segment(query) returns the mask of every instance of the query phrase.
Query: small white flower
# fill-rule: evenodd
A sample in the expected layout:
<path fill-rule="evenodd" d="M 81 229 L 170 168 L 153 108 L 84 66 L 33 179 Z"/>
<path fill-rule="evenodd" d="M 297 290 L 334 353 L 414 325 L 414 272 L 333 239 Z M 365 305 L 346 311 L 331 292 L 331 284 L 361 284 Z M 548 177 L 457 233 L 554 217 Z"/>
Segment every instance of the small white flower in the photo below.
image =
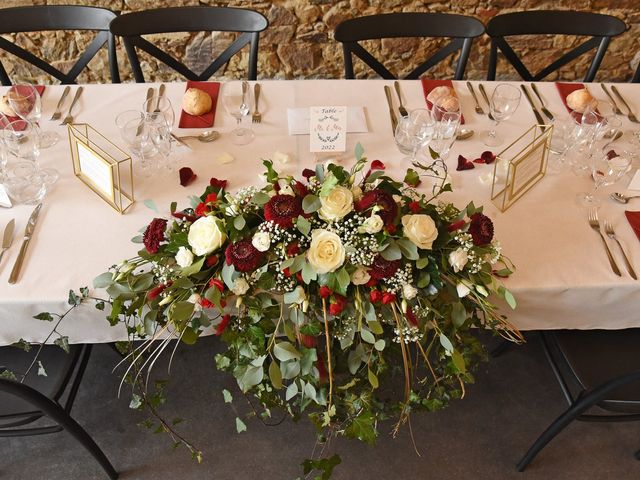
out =
<path fill-rule="evenodd" d="M 417 288 L 416 288 L 412 285 L 408 283 L 404 283 L 403 286 L 402 293 L 403 291 L 403 297 L 408 300 L 414 299 L 418 292 Z"/>
<path fill-rule="evenodd" d="M 280 179 L 279 181 L 278 179 L 279 190 L 278 194 L 284 195 L 295 196 L 295 193 L 292 188 L 288 181 L 285 179 Z"/>
<path fill-rule="evenodd" d="M 465 283 L 461 282 L 457 284 L 456 288 L 459 298 L 462 298 L 468 295 L 471 291 L 470 287 Z"/>
<path fill-rule="evenodd" d="M 180 246 L 175 258 L 177 263 L 181 268 L 185 268 L 189 266 L 193 263 L 194 255 L 190 249 L 183 246 Z"/>
<path fill-rule="evenodd" d="M 258 251 L 262 252 L 266 252 L 270 248 L 271 242 L 271 238 L 269 232 L 263 232 L 259 231 L 254 234 L 252 240 L 252 244 Z"/>
<path fill-rule="evenodd" d="M 234 281 L 233 288 L 231 289 L 234 294 L 240 296 L 240 295 L 244 295 L 249 289 L 250 288 L 248 283 L 244 278 L 240 277 Z"/>
<path fill-rule="evenodd" d="M 452 267 L 456 273 L 462 271 L 468 261 L 468 255 L 467 251 L 462 248 L 459 248 L 449 254 L 449 262 Z"/>
<path fill-rule="evenodd" d="M 384 222 L 381 216 L 374 213 L 369 218 L 368 217 L 358 229 L 364 232 L 370 234 L 374 234 L 380 232 L 384 226 Z"/>
<path fill-rule="evenodd" d="M 363 285 L 367 283 L 371 279 L 370 275 L 368 271 L 365 267 L 358 267 L 351 275 L 351 282 L 355 285 Z"/>

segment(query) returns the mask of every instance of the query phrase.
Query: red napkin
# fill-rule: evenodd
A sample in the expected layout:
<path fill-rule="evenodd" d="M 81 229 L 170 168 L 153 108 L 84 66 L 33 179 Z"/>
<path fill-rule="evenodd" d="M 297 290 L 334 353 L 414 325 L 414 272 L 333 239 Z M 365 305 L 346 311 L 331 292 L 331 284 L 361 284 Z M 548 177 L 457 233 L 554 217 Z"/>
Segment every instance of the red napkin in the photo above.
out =
<path fill-rule="evenodd" d="M 214 122 L 217 103 L 217 99 L 220 87 L 220 82 L 208 82 L 188 81 L 186 87 L 187 88 L 197 88 L 209 94 L 212 100 L 212 108 L 210 112 L 199 116 L 193 116 L 181 111 L 181 114 L 179 124 L 179 128 L 204 128 L 213 126 Z"/>
<path fill-rule="evenodd" d="M 582 114 L 578 112 L 573 111 L 568 105 L 566 101 L 567 96 L 573 92 L 584 88 L 584 85 L 581 83 L 571 83 L 555 82 L 556 87 L 560 95 L 562 101 L 570 115 L 577 120 L 581 120 Z"/>
<path fill-rule="evenodd" d="M 634 211 L 625 211 L 625 215 L 630 225 L 634 231 L 640 241 L 640 211 L 632 212 Z"/>
<path fill-rule="evenodd" d="M 430 111 L 434 105 L 426 99 L 429 93 L 435 88 L 441 86 L 447 86 L 452 88 L 453 95 L 457 96 L 451 80 L 444 80 L 428 79 L 422 78 L 422 84 L 425 100 Z M 465 121 L 463 115 L 461 114 L 460 122 L 464 125 Z"/>
<path fill-rule="evenodd" d="M 21 131 L 25 129 L 26 127 L 26 123 L 17 116 L 6 116 L 7 119 L 9 123 L 12 122 L 16 121 L 17 122 L 14 126 L 14 130 Z M 35 89 L 41 97 L 44 91 L 45 87 L 44 85 L 36 85 Z"/>

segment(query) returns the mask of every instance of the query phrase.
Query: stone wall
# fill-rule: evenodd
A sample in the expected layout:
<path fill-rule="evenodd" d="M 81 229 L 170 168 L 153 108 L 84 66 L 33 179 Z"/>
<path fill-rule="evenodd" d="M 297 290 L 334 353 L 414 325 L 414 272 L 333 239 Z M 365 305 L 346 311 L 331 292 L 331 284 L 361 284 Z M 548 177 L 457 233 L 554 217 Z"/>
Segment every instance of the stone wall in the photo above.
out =
<path fill-rule="evenodd" d="M 261 11 L 269 20 L 271 26 L 261 35 L 259 61 L 259 78 L 343 78 L 342 48 L 333 40 L 332 33 L 336 25 L 345 19 L 382 12 L 417 11 L 462 13 L 475 16 L 485 23 L 496 14 L 527 9 L 550 9 L 557 8 L 607 13 L 622 19 L 629 25 L 629 30 L 612 41 L 597 78 L 624 82 L 630 78 L 640 58 L 640 0 L 373 0 L 277 0 L 273 2 L 242 0 L 49 0 L 2 0 L 3 7 L 43 4 L 81 4 L 105 7 L 122 13 L 161 6 L 203 5 L 245 7 Z M 178 33 L 153 36 L 152 41 L 184 61 L 190 67 L 199 73 L 232 39 L 228 34 L 204 33 L 188 34 Z M 90 39 L 86 34 L 67 32 L 49 32 L 12 35 L 6 37 L 50 60 L 62 70 L 68 69 Z M 423 58 L 436 47 L 433 43 L 408 38 L 370 42 L 367 46 L 391 71 L 401 75 L 412 70 L 415 65 L 414 60 Z M 575 38 L 556 37 L 533 41 L 523 37 L 513 45 L 525 56 L 525 62 L 532 71 L 558 57 L 563 48 L 577 44 Z M 489 40 L 485 37 L 474 43 L 465 75 L 472 79 L 485 79 Z M 0 58 L 14 80 L 47 81 L 40 72 L 3 53 Z M 80 78 L 81 82 L 109 82 L 106 51 L 102 51 Z M 148 80 L 171 80 L 181 78 L 151 58 L 143 57 L 143 68 Z M 237 78 L 245 75 L 248 52 L 247 47 L 216 76 L 222 78 Z M 571 64 L 561 71 L 560 77 L 568 80 L 579 79 L 584 75 L 589 59 L 584 58 Z M 131 81 L 131 73 L 124 49 L 118 44 L 118 61 L 123 81 Z M 451 62 L 445 62 L 429 72 L 427 76 L 450 77 L 454 74 Z M 497 78 L 516 78 L 515 72 L 501 60 Z M 361 62 L 355 61 L 356 77 L 362 78 L 375 76 Z"/>

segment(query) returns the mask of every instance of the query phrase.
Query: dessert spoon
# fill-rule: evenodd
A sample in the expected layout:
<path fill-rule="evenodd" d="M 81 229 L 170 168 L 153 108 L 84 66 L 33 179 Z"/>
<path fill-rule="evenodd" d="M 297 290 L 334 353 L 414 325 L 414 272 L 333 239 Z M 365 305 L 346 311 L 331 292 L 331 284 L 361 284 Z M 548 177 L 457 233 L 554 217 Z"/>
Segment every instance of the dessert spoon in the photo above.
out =
<path fill-rule="evenodd" d="M 640 195 L 632 196 L 627 196 L 623 194 L 615 192 L 610 194 L 610 198 L 618 202 L 623 204 L 627 204 L 631 199 L 640 198 Z"/>
<path fill-rule="evenodd" d="M 205 131 L 197 135 L 191 135 L 176 137 L 180 140 L 193 139 L 197 139 L 198 141 L 207 143 L 216 140 L 221 134 L 217 131 L 213 130 L 211 131 Z"/>

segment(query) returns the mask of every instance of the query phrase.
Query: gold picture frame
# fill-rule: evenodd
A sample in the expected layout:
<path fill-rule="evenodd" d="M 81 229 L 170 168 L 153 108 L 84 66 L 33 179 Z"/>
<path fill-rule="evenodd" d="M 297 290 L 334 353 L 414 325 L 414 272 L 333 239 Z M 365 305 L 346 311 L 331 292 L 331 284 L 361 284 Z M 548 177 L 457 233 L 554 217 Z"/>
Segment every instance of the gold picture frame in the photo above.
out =
<path fill-rule="evenodd" d="M 134 204 L 134 189 L 132 160 L 130 156 L 88 124 L 69 124 L 68 129 L 72 160 L 75 175 L 121 215 Z"/>
<path fill-rule="evenodd" d="M 496 155 L 492 186 L 491 199 L 501 212 L 505 211 L 519 199 L 539 181 L 543 178 L 546 172 L 550 142 L 553 129 L 553 125 L 534 125 L 503 150 Z"/>

